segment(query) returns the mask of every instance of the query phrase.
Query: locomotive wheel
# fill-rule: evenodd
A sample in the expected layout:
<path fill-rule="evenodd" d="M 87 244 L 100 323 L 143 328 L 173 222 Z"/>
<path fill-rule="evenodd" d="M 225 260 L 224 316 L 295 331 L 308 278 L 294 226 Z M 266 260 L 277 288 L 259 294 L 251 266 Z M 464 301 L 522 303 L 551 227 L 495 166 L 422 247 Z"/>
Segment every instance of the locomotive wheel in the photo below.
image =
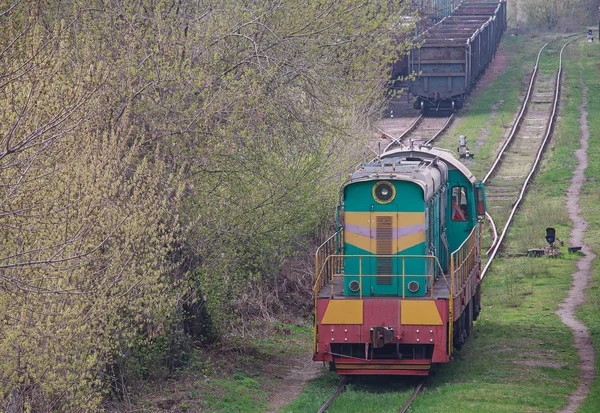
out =
<path fill-rule="evenodd" d="M 455 330 L 453 344 L 457 351 L 460 351 L 464 345 L 466 340 L 465 321 L 465 313 L 464 311 L 454 324 L 454 332 Z M 460 334 L 457 333 L 460 332 Z"/>
<path fill-rule="evenodd" d="M 424 101 L 421 101 L 420 104 L 420 110 L 422 115 L 425 115 L 426 113 L 426 107 Z"/>
<path fill-rule="evenodd" d="M 464 345 L 465 343 L 465 338 L 462 332 L 457 340 L 455 340 L 454 345 L 457 351 L 460 351 Z"/>
<path fill-rule="evenodd" d="M 477 289 L 475 294 L 472 300 L 474 305 L 473 310 L 473 318 L 472 316 L 473 321 L 476 321 L 478 317 L 481 310 L 480 299 L 480 286 L 477 286 Z"/>

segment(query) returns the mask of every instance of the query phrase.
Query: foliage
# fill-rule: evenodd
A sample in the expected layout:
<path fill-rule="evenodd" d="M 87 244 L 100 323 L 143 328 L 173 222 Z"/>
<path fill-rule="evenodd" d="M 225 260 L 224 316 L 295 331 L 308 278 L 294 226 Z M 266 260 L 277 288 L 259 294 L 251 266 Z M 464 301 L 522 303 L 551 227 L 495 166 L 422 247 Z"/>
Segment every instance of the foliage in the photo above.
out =
<path fill-rule="evenodd" d="M 569 30 L 573 30 L 577 29 L 583 25 L 595 23 L 598 9 L 598 2 L 595 0 L 556 0 L 552 1 L 544 0 L 521 0 L 521 8 L 525 15 L 528 27 L 533 28 L 541 28 L 549 30 L 557 29 Z"/>
<path fill-rule="evenodd" d="M 165 352 L 186 347 L 169 336 L 187 326 L 191 318 L 200 325 L 197 338 L 230 333 L 253 317 L 266 317 L 283 307 L 283 294 L 309 279 L 301 272 L 302 281 L 293 280 L 291 268 L 302 268 L 300 259 L 329 219 L 343 175 L 359 158 L 373 120 L 378 118 L 390 63 L 409 46 L 398 39 L 413 29 L 402 22 L 403 5 L 380 0 L 360 4 L 347 0 L 245 2 L 239 0 L 184 2 L 162 0 L 137 2 L 69 0 L 55 3 L 0 0 L 0 161 L 1 175 L 0 314 L 3 324 L 0 334 L 0 383 L 6 411 L 94 410 L 99 404 L 107 382 L 123 382 L 121 393 L 127 393 L 127 375 L 149 376 L 153 370 L 144 365 L 163 360 Z"/>

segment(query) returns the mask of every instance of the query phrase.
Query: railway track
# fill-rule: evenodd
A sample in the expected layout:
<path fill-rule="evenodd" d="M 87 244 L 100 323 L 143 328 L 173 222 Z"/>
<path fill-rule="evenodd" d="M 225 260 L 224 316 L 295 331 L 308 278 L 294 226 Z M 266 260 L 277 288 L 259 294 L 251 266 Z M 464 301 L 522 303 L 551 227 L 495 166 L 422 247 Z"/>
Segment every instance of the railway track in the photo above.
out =
<path fill-rule="evenodd" d="M 528 185 L 537 169 L 553 129 L 559 100 L 562 72 L 562 55 L 565 48 L 577 38 L 565 42 L 559 51 L 557 46 L 549 46 L 552 42 L 546 43 L 539 51 L 536 63 L 522 108 L 508 137 L 498 154 L 491 168 L 482 181 L 486 184 L 486 193 L 488 209 L 495 217 L 488 215 L 494 234 L 494 240 L 488 252 L 489 258 L 482 273 L 483 279 L 504 240 L 516 212 L 524 198 Z M 540 68 L 542 53 L 547 48 L 556 50 L 556 66 Z M 496 228 L 503 228 L 499 236 Z"/>
<path fill-rule="evenodd" d="M 484 277 L 500 248 L 515 214 L 523 199 L 528 185 L 539 165 L 545 148 L 553 129 L 559 100 L 562 71 L 562 54 L 566 47 L 577 38 L 565 42 L 562 47 L 554 46 L 547 47 L 553 42 L 546 43 L 540 50 L 525 99 L 516 121 L 506 141 L 500 150 L 492 166 L 483 181 L 486 185 L 488 208 L 495 216 L 495 220 L 488 215 L 495 237 L 494 243 L 488 252 L 489 258 L 482 273 Z M 415 118 L 405 132 L 395 137 L 382 128 L 379 132 L 389 141 L 384 151 L 397 145 L 424 144 L 430 143 L 439 137 L 452 121 L 453 116 L 442 118 L 426 118 L 420 116 Z M 539 68 L 543 51 L 556 49 L 556 66 Z M 330 405 L 345 389 L 347 382 L 346 377 L 341 383 L 334 395 L 324 404 L 319 413 L 325 412 Z M 423 388 L 424 382 L 416 386 L 414 393 L 399 412 L 404 413 Z M 502 227 L 501 234 L 497 234 L 496 227 Z M 387 122 L 387 131 L 394 122 Z"/>
<path fill-rule="evenodd" d="M 401 133 L 397 134 L 399 129 L 393 119 L 387 119 L 382 122 L 378 131 L 386 140 L 386 144 L 383 150 L 384 152 L 396 146 L 407 147 L 411 145 L 425 145 L 433 143 L 448 127 L 454 118 L 454 113 L 447 116 L 437 117 L 426 117 L 421 115 L 413 119 L 411 124 Z"/>
<path fill-rule="evenodd" d="M 338 387 L 336 391 L 324 404 L 319 410 L 318 413 L 324 413 L 329 407 L 332 403 L 345 389 L 346 385 L 348 382 L 348 376 L 345 376 L 338 386 Z"/>
<path fill-rule="evenodd" d="M 415 390 L 412 395 L 402 408 L 399 413 L 405 413 L 409 408 L 414 400 L 423 388 L 425 382 L 424 381 L 422 382 L 416 386 Z"/>
<path fill-rule="evenodd" d="M 348 376 L 345 376 L 338 386 L 335 393 L 328 399 L 318 411 L 318 413 L 324 413 L 331 405 L 336 398 L 344 391 L 346 386 L 348 382 Z M 415 389 L 410 397 L 399 411 L 399 413 L 406 413 L 414 400 L 424 387 L 425 382 L 423 379 L 419 384 L 415 386 Z"/>

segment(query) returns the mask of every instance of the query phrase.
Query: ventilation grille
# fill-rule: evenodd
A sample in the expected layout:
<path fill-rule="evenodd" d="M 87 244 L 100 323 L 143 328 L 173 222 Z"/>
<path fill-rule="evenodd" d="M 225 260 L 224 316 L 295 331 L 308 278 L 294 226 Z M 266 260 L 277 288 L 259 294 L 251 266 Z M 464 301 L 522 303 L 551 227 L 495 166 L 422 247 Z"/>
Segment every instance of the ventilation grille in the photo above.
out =
<path fill-rule="evenodd" d="M 393 237 L 393 216 L 376 216 L 376 255 L 392 255 Z M 392 257 L 388 258 L 377 258 L 376 263 L 376 284 L 392 284 Z"/>

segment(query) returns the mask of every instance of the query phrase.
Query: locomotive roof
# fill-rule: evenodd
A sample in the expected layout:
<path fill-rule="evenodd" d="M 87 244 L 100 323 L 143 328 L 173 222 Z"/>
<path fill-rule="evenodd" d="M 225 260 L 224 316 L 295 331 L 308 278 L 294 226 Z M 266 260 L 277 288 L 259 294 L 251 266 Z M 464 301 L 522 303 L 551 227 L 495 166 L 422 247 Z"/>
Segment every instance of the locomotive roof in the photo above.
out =
<path fill-rule="evenodd" d="M 382 159 L 403 157 L 420 158 L 433 161 L 441 159 L 447 164 L 450 170 L 457 170 L 469 180 L 473 184 L 477 182 L 474 176 L 464 164 L 454 157 L 452 153 L 438 148 L 434 148 L 426 146 L 421 146 L 417 148 L 409 148 L 405 147 L 395 148 L 385 152 L 379 157 Z"/>
<path fill-rule="evenodd" d="M 352 175 L 345 186 L 356 182 L 380 180 L 401 181 L 407 181 L 415 183 L 423 188 L 425 200 L 429 199 L 448 180 L 448 170 L 455 170 L 459 172 L 473 184 L 477 182 L 472 173 L 458 160 L 450 153 L 440 149 L 423 146 L 416 149 L 403 147 L 386 151 L 370 162 L 360 165 Z"/>
<path fill-rule="evenodd" d="M 428 158 L 420 157 L 414 150 L 413 153 L 407 154 L 392 154 L 388 152 L 368 163 L 359 166 L 346 185 L 357 182 L 377 180 L 402 181 L 412 182 L 418 185 L 423 189 L 425 201 L 433 195 L 445 184 L 448 178 L 448 167 L 446 163 L 436 158 Z"/>

